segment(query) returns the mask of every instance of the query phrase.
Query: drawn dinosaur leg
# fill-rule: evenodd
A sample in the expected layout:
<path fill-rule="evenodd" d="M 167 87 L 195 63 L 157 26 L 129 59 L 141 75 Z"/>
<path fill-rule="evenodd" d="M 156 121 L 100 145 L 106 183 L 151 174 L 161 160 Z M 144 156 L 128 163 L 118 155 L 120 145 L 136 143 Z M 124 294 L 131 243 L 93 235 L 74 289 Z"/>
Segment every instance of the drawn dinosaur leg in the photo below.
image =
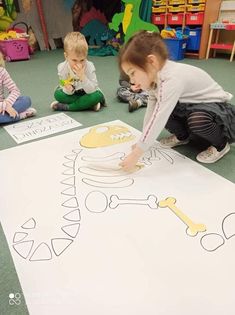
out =
<path fill-rule="evenodd" d="M 164 208 L 168 207 L 171 210 L 188 226 L 186 233 L 190 236 L 195 236 L 199 233 L 197 232 L 202 232 L 206 231 L 206 226 L 203 224 L 199 224 L 195 223 L 188 217 L 179 209 L 176 207 L 175 202 L 176 204 L 176 199 L 172 197 L 170 197 L 166 199 L 159 202 L 158 205 L 159 207 Z"/>

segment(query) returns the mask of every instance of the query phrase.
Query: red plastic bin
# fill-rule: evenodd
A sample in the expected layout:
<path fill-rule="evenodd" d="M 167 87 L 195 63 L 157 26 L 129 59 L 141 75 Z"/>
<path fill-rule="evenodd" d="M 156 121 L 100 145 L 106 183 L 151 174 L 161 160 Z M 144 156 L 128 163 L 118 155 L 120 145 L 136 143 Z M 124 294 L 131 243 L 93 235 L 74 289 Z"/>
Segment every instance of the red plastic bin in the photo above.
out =
<path fill-rule="evenodd" d="M 204 16 L 204 12 L 198 12 L 196 13 L 186 13 L 186 25 L 201 25 L 203 24 Z"/>
<path fill-rule="evenodd" d="M 226 25 L 225 24 L 225 29 L 228 30 L 235 30 L 235 23 L 230 23 Z"/>
<path fill-rule="evenodd" d="M 10 39 L 6 40 L 0 40 L 0 49 L 5 57 L 7 61 L 24 60 L 30 59 L 29 51 L 28 40 L 26 39 Z"/>
<path fill-rule="evenodd" d="M 156 25 L 163 25 L 165 24 L 165 20 L 166 14 L 153 14 L 152 17 L 152 23 Z"/>
<path fill-rule="evenodd" d="M 167 24 L 172 25 L 181 25 L 183 24 L 184 14 L 185 13 L 179 13 L 175 14 L 169 13 L 167 15 Z"/>

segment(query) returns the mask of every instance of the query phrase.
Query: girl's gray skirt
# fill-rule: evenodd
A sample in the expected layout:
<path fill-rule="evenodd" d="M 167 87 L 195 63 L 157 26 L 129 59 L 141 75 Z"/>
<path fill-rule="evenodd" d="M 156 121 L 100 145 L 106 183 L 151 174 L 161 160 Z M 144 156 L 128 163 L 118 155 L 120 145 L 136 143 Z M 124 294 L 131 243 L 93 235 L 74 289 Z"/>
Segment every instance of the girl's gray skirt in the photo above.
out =
<path fill-rule="evenodd" d="M 229 103 L 201 103 L 197 104 L 187 103 L 180 103 L 178 102 L 172 114 L 179 117 L 188 117 L 188 115 L 196 111 L 202 111 L 206 112 L 210 114 L 214 117 L 214 121 L 219 125 L 222 127 L 223 133 L 230 143 L 235 142 L 235 106 Z"/>

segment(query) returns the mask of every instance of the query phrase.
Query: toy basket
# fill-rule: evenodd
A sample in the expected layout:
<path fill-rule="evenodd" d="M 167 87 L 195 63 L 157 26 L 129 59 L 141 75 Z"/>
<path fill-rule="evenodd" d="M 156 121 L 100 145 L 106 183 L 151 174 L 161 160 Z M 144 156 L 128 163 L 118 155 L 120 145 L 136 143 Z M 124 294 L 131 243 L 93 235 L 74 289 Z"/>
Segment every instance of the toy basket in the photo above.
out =
<path fill-rule="evenodd" d="M 167 23 L 170 25 L 182 25 L 183 23 L 184 17 L 184 13 L 178 13 L 176 14 L 168 13 L 167 18 Z"/>
<path fill-rule="evenodd" d="M 28 40 L 26 39 L 10 39 L 8 40 L 0 40 L 0 49 L 5 57 L 6 61 L 25 60 L 30 59 L 28 44 Z"/>
<path fill-rule="evenodd" d="M 190 12 L 186 13 L 186 25 L 201 25 L 203 24 L 204 16 L 204 12 L 188 13 Z"/>
<path fill-rule="evenodd" d="M 165 6 L 161 6 L 157 7 L 152 7 L 152 13 L 162 13 L 166 12 L 166 8 L 168 7 Z"/>
<path fill-rule="evenodd" d="M 190 4 L 195 4 L 204 3 L 207 1 L 205 0 L 188 0 L 189 5 Z"/>
<path fill-rule="evenodd" d="M 169 0 L 168 3 L 170 5 L 178 5 L 185 4 L 185 0 Z"/>
<path fill-rule="evenodd" d="M 204 11 L 205 9 L 205 4 L 201 4 L 197 5 L 188 5 L 187 7 L 187 11 L 192 12 Z"/>
<path fill-rule="evenodd" d="M 0 40 L 0 49 L 4 55 L 7 61 L 26 60 L 30 59 L 30 53 L 29 55 L 30 50 L 28 42 L 28 28 L 27 24 L 23 22 L 19 22 L 19 23 L 14 24 L 12 28 L 7 31 L 12 30 L 13 30 L 17 32 L 18 33 L 26 33 L 26 37 L 18 38 L 14 39 Z M 17 25 L 23 25 L 25 29 L 25 30 L 20 28 L 16 28 Z"/>
<path fill-rule="evenodd" d="M 154 6 L 161 5 L 166 5 L 166 0 L 153 0 L 153 4 Z"/>
<path fill-rule="evenodd" d="M 174 12 L 172 13 L 176 12 L 174 13 L 179 12 L 184 12 L 185 10 L 185 6 L 184 5 L 180 5 L 178 6 L 168 6 L 168 11 L 170 12 Z"/>

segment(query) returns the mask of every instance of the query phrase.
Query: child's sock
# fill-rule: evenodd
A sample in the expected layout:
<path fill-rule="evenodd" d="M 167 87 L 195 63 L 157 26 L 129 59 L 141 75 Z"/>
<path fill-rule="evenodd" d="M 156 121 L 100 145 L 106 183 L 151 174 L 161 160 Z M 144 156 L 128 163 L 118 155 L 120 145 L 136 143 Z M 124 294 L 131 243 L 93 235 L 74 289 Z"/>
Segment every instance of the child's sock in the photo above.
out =
<path fill-rule="evenodd" d="M 69 108 L 68 104 L 61 103 L 56 101 L 53 101 L 50 105 L 51 108 L 56 111 L 65 111 L 69 110 Z"/>
<path fill-rule="evenodd" d="M 100 110 L 101 106 L 100 102 L 99 104 L 98 102 L 97 104 L 93 106 L 93 110 L 97 112 L 98 111 Z"/>
<path fill-rule="evenodd" d="M 20 119 L 24 119 L 35 116 L 37 112 L 35 108 L 29 107 L 31 108 L 29 108 L 25 111 L 20 113 L 19 115 Z"/>

